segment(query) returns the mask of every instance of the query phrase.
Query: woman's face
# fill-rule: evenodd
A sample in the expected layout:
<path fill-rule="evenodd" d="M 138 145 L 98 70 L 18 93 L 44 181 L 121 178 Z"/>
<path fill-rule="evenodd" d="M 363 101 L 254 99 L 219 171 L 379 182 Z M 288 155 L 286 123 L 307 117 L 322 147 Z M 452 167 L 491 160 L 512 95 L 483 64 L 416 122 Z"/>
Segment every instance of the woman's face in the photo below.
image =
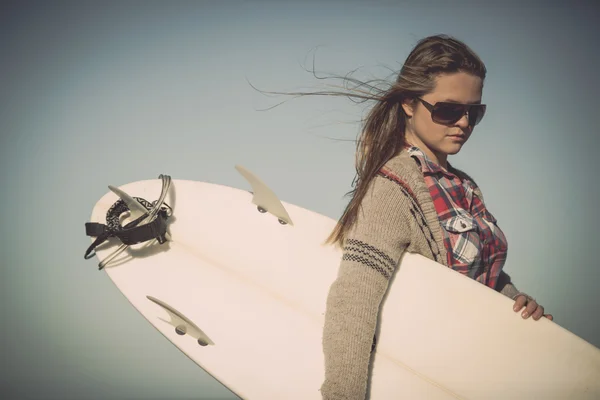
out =
<path fill-rule="evenodd" d="M 403 103 L 404 112 L 409 116 L 406 126 L 406 140 L 411 144 L 421 148 L 433 161 L 447 169 L 446 161 L 448 154 L 457 154 L 469 138 L 473 130 L 469 125 L 468 118 L 466 114 L 458 121 L 451 125 L 443 125 L 433 122 L 430 111 L 418 100 L 414 107 Z M 468 73 L 460 72 L 456 73 L 439 75 L 435 80 L 435 89 L 429 94 L 422 96 L 423 100 L 433 105 L 438 102 L 447 101 L 468 104 L 481 103 L 483 83 L 482 79 Z"/>

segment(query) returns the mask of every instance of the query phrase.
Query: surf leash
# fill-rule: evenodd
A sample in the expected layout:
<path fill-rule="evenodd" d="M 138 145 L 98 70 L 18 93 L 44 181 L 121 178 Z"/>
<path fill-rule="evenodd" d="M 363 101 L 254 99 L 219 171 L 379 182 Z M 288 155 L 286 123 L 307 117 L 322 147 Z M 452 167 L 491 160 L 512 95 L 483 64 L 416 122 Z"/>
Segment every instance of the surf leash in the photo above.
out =
<path fill-rule="evenodd" d="M 130 197 L 120 190 L 110 187 L 113 191 L 121 194 L 119 199 L 108 210 L 106 216 L 106 224 L 91 222 L 85 223 L 86 235 L 97 239 L 88 247 L 83 258 L 89 259 L 96 255 L 96 248 L 109 239 L 115 237 L 123 243 L 118 248 L 97 266 L 102 270 L 105 266 L 129 246 L 153 240 L 157 240 L 161 245 L 167 241 L 167 220 L 172 214 L 172 208 L 164 202 L 171 183 L 171 176 L 161 174 L 158 178 L 162 180 L 162 190 L 159 199 L 151 202 L 139 197 Z M 143 214 L 122 227 L 120 220 L 122 214 L 129 211 L 132 215 L 140 209 L 144 209 Z M 132 202 L 138 202 L 141 208 Z"/>

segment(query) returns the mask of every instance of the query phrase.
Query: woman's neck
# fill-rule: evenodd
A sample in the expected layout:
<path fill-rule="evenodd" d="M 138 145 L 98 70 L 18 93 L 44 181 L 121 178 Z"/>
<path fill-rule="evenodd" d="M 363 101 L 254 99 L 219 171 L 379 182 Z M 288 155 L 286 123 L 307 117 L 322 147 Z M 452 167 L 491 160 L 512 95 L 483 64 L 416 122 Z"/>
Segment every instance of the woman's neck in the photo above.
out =
<path fill-rule="evenodd" d="M 445 169 L 448 170 L 447 154 L 435 152 L 429 148 L 421 141 L 413 137 L 406 139 L 406 143 L 410 146 L 414 146 L 418 148 L 425 153 L 426 156 L 433 162 Z"/>

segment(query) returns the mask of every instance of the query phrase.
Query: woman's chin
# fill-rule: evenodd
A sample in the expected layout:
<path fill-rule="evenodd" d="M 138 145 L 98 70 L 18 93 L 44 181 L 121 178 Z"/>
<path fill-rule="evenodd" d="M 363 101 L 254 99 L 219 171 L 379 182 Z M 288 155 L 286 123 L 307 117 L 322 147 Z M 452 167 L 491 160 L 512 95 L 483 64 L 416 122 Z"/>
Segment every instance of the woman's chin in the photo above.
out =
<path fill-rule="evenodd" d="M 454 155 L 460 152 L 464 144 L 464 142 L 453 142 L 455 143 L 446 144 L 448 145 L 444 146 L 443 152 L 447 154 L 448 155 Z"/>

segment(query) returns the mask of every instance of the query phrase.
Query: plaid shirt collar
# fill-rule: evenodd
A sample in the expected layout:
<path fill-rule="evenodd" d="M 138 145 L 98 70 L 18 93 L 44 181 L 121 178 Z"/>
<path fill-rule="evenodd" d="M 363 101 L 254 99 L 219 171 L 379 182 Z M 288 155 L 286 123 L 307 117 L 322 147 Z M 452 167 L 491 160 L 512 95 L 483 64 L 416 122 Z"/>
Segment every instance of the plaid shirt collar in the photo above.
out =
<path fill-rule="evenodd" d="M 421 170 L 425 174 L 432 174 L 441 173 L 452 179 L 457 177 L 454 173 L 450 172 L 453 169 L 450 163 L 448 161 L 448 170 L 445 169 L 438 164 L 432 161 L 421 149 L 414 145 L 406 144 L 405 148 L 410 156 L 418 160 Z"/>

